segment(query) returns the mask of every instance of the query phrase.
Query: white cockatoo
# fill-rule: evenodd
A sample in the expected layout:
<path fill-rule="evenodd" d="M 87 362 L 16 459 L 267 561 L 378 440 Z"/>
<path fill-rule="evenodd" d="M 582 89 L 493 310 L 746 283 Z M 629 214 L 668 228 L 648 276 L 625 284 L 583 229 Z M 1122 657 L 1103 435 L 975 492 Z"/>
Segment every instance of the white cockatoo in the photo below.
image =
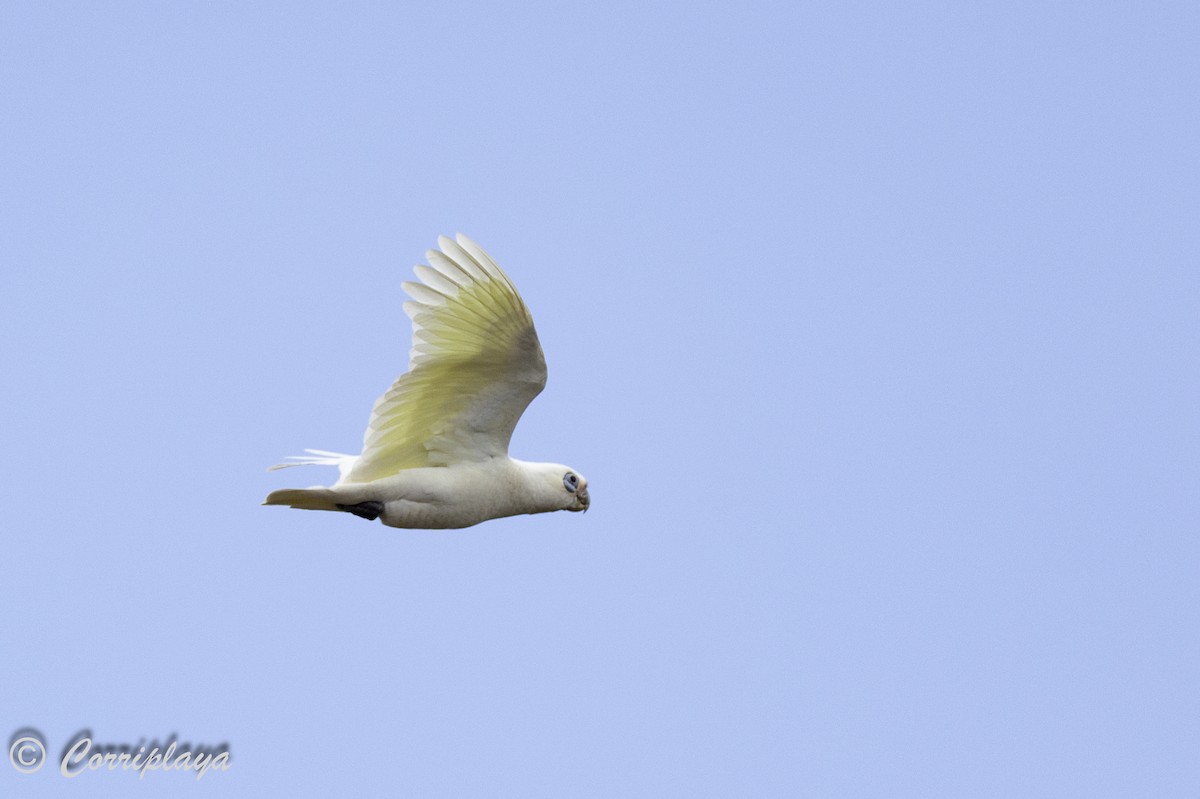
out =
<path fill-rule="evenodd" d="M 420 283 L 406 282 L 402 286 L 413 299 L 402 306 L 412 321 L 413 340 L 408 369 L 374 405 L 360 456 L 314 450 L 271 469 L 313 464 L 338 466 L 340 477 L 333 486 L 272 491 L 263 504 L 314 510 L 344 511 L 397 528 L 464 528 L 492 518 L 560 510 L 586 511 L 590 503 L 586 479 L 575 470 L 561 464 L 524 462 L 508 457 L 508 446 L 519 417 L 546 384 L 546 365 L 531 315 L 509 278 L 485 251 L 461 233 L 454 240 L 440 236 L 438 250 L 427 251 L 428 264 L 414 267 Z"/>

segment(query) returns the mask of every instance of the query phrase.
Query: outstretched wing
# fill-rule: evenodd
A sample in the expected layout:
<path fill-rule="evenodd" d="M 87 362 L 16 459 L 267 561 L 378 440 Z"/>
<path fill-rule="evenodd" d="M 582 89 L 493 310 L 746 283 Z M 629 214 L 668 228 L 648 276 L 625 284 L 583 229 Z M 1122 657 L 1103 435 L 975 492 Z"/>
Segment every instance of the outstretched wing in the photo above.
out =
<path fill-rule="evenodd" d="M 403 304 L 414 325 L 409 368 L 374 405 L 361 456 L 339 482 L 368 482 L 408 468 L 444 465 L 506 455 L 514 427 L 527 406 L 546 384 L 546 366 L 531 315 L 511 281 L 490 256 L 466 236 L 458 234 L 455 241 L 439 236 L 440 251 L 427 251 L 429 266 L 414 267 L 420 283 L 407 282 L 402 285 L 413 300 Z"/>

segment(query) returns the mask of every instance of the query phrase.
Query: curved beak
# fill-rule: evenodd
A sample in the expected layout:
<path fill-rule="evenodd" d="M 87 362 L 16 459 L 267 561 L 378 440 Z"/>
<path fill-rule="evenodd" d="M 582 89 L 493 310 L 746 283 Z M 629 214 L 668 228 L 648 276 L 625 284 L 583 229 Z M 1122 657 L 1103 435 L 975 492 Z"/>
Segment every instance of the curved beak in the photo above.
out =
<path fill-rule="evenodd" d="M 590 505 L 590 498 L 586 487 L 582 487 L 576 497 L 582 506 L 581 510 L 586 513 Z"/>

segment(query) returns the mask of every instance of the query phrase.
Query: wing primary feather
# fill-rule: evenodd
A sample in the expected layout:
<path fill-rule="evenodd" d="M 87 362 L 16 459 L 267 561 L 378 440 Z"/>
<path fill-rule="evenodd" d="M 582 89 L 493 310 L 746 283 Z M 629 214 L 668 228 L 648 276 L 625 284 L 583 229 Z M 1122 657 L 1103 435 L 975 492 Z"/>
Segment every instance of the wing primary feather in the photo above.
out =
<path fill-rule="evenodd" d="M 449 297 L 435 289 L 424 284 L 411 281 L 406 281 L 402 283 L 402 288 L 415 300 L 419 303 L 431 307 L 438 307 L 443 306 L 449 301 Z"/>
<path fill-rule="evenodd" d="M 468 289 L 479 281 L 453 259 L 440 252 L 432 250 L 426 253 L 429 267 L 437 271 L 460 288 Z"/>
<path fill-rule="evenodd" d="M 486 269 L 480 264 L 465 250 L 456 242 L 443 236 L 440 241 L 444 255 L 457 263 L 459 267 L 470 274 L 476 283 L 486 283 L 491 277 Z"/>
<path fill-rule="evenodd" d="M 457 282 L 443 271 L 424 265 L 418 265 L 414 267 L 414 272 L 422 283 L 448 298 L 457 296 L 465 286 Z"/>
<path fill-rule="evenodd" d="M 464 234 L 458 233 L 456 237 L 460 246 L 475 259 L 484 271 L 495 279 L 502 281 L 514 295 L 520 296 L 514 285 L 503 270 L 493 258 L 479 245 Z"/>

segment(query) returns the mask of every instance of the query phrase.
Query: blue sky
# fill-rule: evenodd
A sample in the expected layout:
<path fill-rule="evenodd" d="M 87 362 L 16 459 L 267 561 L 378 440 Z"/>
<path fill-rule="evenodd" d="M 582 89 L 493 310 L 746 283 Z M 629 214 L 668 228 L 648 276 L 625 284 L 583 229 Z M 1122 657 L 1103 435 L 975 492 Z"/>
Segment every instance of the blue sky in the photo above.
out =
<path fill-rule="evenodd" d="M 232 747 L 232 768 L 197 783 L 180 774 L 58 776 L 53 764 L 27 777 L 0 763 L 0 793 L 27 796 L 335 796 L 1196 796 L 1200 737 L 1200 446 L 1200 198 L 1197 13 L 1189 4 L 432 4 L 5 4 L 0 10 L 0 244 L 5 546 L 0 565 L 0 736 L 35 726 L 53 755 L 83 727 L 108 743 L 167 737 Z M 373 401 L 405 367 L 410 336 L 399 287 L 439 234 L 469 233 L 509 271 L 533 312 L 550 368 L 549 384 L 516 429 L 514 456 L 572 464 L 590 479 L 592 511 L 497 520 L 460 532 L 397 531 L 344 515 L 259 507 L 269 490 L 333 480 L 332 469 L 267 473 L 265 467 L 306 447 L 355 451 Z"/>

